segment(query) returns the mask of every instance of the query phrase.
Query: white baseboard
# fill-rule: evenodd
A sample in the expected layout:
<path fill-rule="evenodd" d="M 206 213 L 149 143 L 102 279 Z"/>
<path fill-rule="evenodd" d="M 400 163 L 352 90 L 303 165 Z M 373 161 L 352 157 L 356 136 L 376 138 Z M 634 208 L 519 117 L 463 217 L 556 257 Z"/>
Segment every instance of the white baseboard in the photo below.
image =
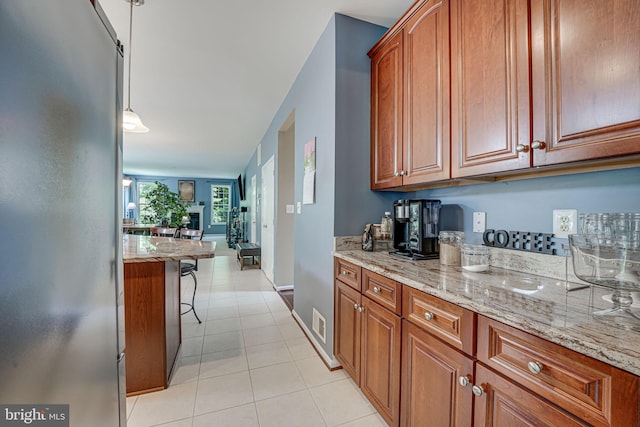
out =
<path fill-rule="evenodd" d="M 300 326 L 307 337 L 315 348 L 318 353 L 323 359 L 326 365 L 331 369 L 339 368 L 341 365 L 339 361 L 333 357 L 328 355 L 317 340 L 312 331 L 308 329 L 306 325 L 295 311 L 296 310 L 292 310 L 292 315 L 297 322 Z"/>
<path fill-rule="evenodd" d="M 294 289 L 294 285 L 285 285 L 277 286 L 274 284 L 273 283 L 273 288 L 277 291 L 292 290 Z"/>

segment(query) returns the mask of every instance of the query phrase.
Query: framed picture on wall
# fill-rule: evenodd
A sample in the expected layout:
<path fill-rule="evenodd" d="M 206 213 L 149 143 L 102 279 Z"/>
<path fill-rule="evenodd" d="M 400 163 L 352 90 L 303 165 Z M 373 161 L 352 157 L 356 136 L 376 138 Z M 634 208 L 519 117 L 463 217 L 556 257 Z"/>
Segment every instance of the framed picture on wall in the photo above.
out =
<path fill-rule="evenodd" d="M 195 202 L 195 181 L 191 180 L 178 180 L 178 186 L 179 200 L 183 202 Z"/>

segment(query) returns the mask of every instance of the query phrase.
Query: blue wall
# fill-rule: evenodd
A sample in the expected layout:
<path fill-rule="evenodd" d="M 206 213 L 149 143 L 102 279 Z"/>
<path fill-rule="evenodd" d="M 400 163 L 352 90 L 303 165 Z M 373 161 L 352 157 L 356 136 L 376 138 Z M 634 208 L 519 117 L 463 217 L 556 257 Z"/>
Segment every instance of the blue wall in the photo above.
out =
<path fill-rule="evenodd" d="M 231 185 L 231 202 L 232 206 L 239 206 L 239 200 L 237 180 L 209 178 L 173 177 L 151 176 L 142 176 L 128 175 L 133 181 L 131 185 L 131 189 L 136 189 L 139 181 L 148 181 L 152 182 L 157 181 L 167 185 L 171 191 L 178 193 L 178 180 L 191 180 L 195 181 L 195 203 L 190 203 L 196 205 L 203 201 L 205 205 L 203 222 L 205 234 L 226 234 L 226 226 L 211 226 L 211 185 L 215 184 L 220 185 Z M 132 190 L 128 199 L 137 203 L 137 197 Z M 139 213 L 136 209 L 134 215 L 137 220 Z M 124 204 L 126 207 L 126 200 Z"/>
<path fill-rule="evenodd" d="M 504 182 L 472 185 L 421 191 L 411 194 L 412 197 L 440 199 L 444 203 L 442 221 L 444 229 L 455 229 L 465 231 L 466 240 L 479 243 L 483 234 L 472 232 L 472 212 L 477 211 L 487 212 L 487 228 L 499 229 L 544 232 L 552 233 L 552 209 L 577 209 L 579 213 L 594 212 L 640 212 L 640 167 L 620 170 L 587 173 Z M 567 239 L 557 239 L 557 248 Z"/>
<path fill-rule="evenodd" d="M 337 14 L 328 24 L 275 116 L 261 143 L 261 164 L 265 162 L 273 155 L 277 159 L 278 131 L 291 112 L 295 110 L 295 201 L 302 201 L 303 161 L 303 148 L 305 143 L 316 136 L 316 169 L 315 204 L 302 205 L 302 213 L 295 215 L 295 249 L 294 262 L 295 310 L 310 331 L 312 326 L 312 311 L 315 307 L 326 319 L 326 342 L 323 346 L 328 355 L 333 354 L 333 236 L 337 234 L 360 234 L 365 222 L 372 222 L 371 212 L 375 210 L 378 219 L 394 197 L 390 194 L 375 193 L 368 189 L 370 66 L 367 52 L 386 30 L 382 27 Z M 253 174 L 257 176 L 257 187 L 260 192 L 261 169 L 254 153 L 246 168 L 247 184 Z M 278 271 L 273 271 L 277 281 Z"/>

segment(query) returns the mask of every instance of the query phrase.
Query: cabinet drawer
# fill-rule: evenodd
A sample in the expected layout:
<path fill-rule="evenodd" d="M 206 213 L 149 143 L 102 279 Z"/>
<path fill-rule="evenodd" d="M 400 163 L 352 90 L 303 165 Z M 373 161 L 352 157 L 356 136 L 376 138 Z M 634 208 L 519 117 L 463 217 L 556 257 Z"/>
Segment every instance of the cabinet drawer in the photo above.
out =
<path fill-rule="evenodd" d="M 393 280 L 364 269 L 362 272 L 362 293 L 378 303 L 399 315 L 401 315 L 401 303 L 402 285 Z"/>
<path fill-rule="evenodd" d="M 475 355 L 475 320 L 476 314 L 473 312 L 408 286 L 404 286 L 402 307 L 403 317 L 438 337 L 456 348 L 461 350 L 470 355 Z"/>
<path fill-rule="evenodd" d="M 627 404 L 638 401 L 639 382 L 638 377 L 558 345 L 490 319 L 479 315 L 478 326 L 478 359 L 490 367 L 553 402 L 557 405 L 591 424 L 599 426 L 638 425 L 638 404 Z"/>
<path fill-rule="evenodd" d="M 335 258 L 334 267 L 335 278 L 359 291 L 361 290 L 361 274 L 362 270 L 361 267 L 339 258 Z"/>

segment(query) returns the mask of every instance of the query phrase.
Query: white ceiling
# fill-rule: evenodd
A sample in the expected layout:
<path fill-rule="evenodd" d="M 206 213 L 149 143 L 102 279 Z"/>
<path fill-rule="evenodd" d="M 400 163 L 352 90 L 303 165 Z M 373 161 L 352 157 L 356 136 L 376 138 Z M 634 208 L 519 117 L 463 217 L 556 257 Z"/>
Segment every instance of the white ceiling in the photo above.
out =
<path fill-rule="evenodd" d="M 335 12 L 389 27 L 415 0 L 146 0 L 143 6 L 134 7 L 131 85 L 131 107 L 151 130 L 145 134 L 124 133 L 124 170 L 125 174 L 166 176 L 235 178 L 244 169 L 320 35 Z M 125 108 L 127 103 L 129 4 L 126 0 L 98 0 L 125 46 Z"/>

